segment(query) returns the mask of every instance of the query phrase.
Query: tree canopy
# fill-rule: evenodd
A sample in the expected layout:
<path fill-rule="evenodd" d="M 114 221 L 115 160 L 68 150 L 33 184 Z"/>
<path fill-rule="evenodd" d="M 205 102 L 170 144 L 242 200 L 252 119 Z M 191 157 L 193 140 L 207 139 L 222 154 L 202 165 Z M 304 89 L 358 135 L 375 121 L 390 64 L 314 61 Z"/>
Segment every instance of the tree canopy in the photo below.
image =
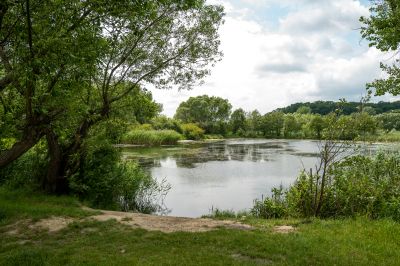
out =
<path fill-rule="evenodd" d="M 360 20 L 363 24 L 361 31 L 362 36 L 370 42 L 370 46 L 378 49 L 384 52 L 393 52 L 398 53 L 400 46 L 400 3 L 396 0 L 384 0 L 382 1 L 373 1 L 370 9 L 371 15 L 368 17 L 361 17 Z M 394 95 L 400 95 L 400 70 L 399 65 L 400 61 L 397 57 L 391 65 L 381 63 L 380 65 L 381 69 L 386 73 L 386 77 L 377 79 L 371 83 L 367 84 L 367 87 L 371 94 L 373 89 L 375 90 L 375 95 L 383 95 L 387 93 Z"/>
<path fill-rule="evenodd" d="M 201 96 L 191 97 L 186 101 L 180 104 L 176 111 L 175 118 L 180 120 L 186 123 L 198 123 L 200 127 L 206 130 L 207 133 L 222 133 L 225 131 L 227 122 L 228 122 L 231 112 L 232 107 L 228 100 L 213 96 L 203 95 Z"/>
<path fill-rule="evenodd" d="M 349 102 L 341 103 L 343 102 L 325 101 L 316 101 L 314 102 L 295 103 L 285 107 L 277 109 L 277 111 L 281 111 L 285 113 L 311 113 L 315 114 L 326 115 L 337 110 L 337 109 L 341 109 L 343 114 L 348 115 L 359 112 L 360 102 Z M 384 102 L 382 101 L 377 103 L 369 102 L 363 104 L 371 114 L 379 114 L 391 111 L 400 109 L 400 101 L 388 102 Z"/>
<path fill-rule="evenodd" d="M 154 104 L 149 93 L 144 90 L 150 84 L 160 89 L 175 86 L 181 89 L 190 88 L 199 83 L 209 72 L 210 67 L 220 59 L 218 28 L 222 22 L 223 10 L 221 6 L 209 5 L 202 0 L 181 1 L 177 0 L 157 1 L 153 0 L 139 1 L 134 0 L 112 1 L 97 0 L 93 1 L 72 0 L 43 2 L 34 0 L 18 1 L 5 0 L 0 3 L 0 112 L 2 124 L 7 125 L 7 130 L 0 133 L 16 139 L 12 148 L 2 148 L 0 156 L 0 168 L 16 160 L 46 135 L 49 152 L 49 171 L 46 183 L 64 179 L 78 169 L 84 141 L 93 126 L 110 118 L 135 119 L 142 122 L 157 113 L 160 107 Z M 56 185 L 52 184 L 50 190 L 54 190 Z"/>

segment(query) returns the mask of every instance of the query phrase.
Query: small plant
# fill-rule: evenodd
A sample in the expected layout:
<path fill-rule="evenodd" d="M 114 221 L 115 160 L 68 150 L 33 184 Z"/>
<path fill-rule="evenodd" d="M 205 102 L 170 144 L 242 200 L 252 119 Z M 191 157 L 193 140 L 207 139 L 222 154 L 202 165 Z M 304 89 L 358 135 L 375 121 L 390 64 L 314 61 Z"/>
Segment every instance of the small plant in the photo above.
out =
<path fill-rule="evenodd" d="M 210 214 L 206 215 L 203 215 L 202 218 L 224 219 L 234 219 L 241 218 L 249 216 L 252 214 L 245 210 L 237 212 L 236 212 L 232 210 L 220 210 L 222 209 L 212 207 L 211 211 L 210 209 Z"/>
<path fill-rule="evenodd" d="M 268 219 L 273 218 L 281 218 L 287 215 L 287 210 L 286 203 L 284 199 L 284 190 L 282 185 L 278 188 L 272 188 L 272 197 L 259 200 L 257 198 L 254 202 L 253 208 L 251 210 L 251 214 L 256 217 Z"/>

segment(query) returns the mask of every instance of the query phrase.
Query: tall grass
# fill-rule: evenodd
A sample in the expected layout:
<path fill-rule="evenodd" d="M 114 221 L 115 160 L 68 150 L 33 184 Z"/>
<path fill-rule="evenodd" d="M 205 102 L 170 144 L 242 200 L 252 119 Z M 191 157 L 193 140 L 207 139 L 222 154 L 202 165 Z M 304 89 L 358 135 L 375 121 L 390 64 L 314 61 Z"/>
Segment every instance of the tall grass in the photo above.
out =
<path fill-rule="evenodd" d="M 152 146 L 168 145 L 172 145 L 176 144 L 179 140 L 183 139 L 182 135 L 172 130 L 144 130 L 138 129 L 140 130 L 133 130 L 124 135 L 122 139 L 122 143 L 127 144 L 143 145 Z"/>

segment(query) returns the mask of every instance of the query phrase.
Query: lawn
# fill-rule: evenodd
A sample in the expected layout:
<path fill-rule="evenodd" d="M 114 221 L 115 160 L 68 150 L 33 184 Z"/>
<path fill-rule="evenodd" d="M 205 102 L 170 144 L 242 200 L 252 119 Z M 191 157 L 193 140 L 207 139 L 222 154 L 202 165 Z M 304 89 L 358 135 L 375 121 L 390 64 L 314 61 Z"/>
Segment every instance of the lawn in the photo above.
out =
<path fill-rule="evenodd" d="M 82 219 L 92 213 L 81 210 L 79 202 L 75 199 L 64 197 L 53 197 L 34 194 L 11 192 L 1 189 L 0 196 L 1 223 L 0 228 L 0 265 L 398 265 L 400 260 L 400 224 L 387 220 L 372 221 L 364 218 L 337 220 L 267 220 L 249 219 L 245 221 L 254 226 L 254 230 L 221 229 L 200 233 L 181 232 L 173 233 L 166 233 L 136 229 L 120 224 L 113 220 L 101 222 Z M 55 215 L 62 216 L 75 217 L 76 221 L 60 231 L 52 232 L 30 228 L 28 219 L 38 219 Z M 296 232 L 285 234 L 280 234 L 273 231 L 274 226 L 284 224 L 296 226 Z M 19 234 L 9 234 L 10 228 L 21 227 Z"/>

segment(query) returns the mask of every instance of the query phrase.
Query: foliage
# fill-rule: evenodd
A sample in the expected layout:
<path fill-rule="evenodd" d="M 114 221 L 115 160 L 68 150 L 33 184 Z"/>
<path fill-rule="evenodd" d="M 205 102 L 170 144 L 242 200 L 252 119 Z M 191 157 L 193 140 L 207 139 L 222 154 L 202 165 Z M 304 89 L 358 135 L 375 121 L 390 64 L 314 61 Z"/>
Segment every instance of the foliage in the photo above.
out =
<path fill-rule="evenodd" d="M 279 214 L 297 217 L 309 217 L 314 216 L 326 218 L 331 217 L 345 217 L 366 216 L 373 219 L 382 218 L 391 218 L 400 222 L 400 153 L 393 154 L 381 152 L 373 157 L 359 155 L 353 156 L 331 163 L 322 173 L 317 169 L 315 173 L 303 171 L 294 184 L 289 187 L 286 191 L 282 192 L 282 188 L 274 190 L 273 197 L 260 201 L 256 201 L 253 208 L 253 214 L 258 217 L 271 218 Z"/>
<path fill-rule="evenodd" d="M 239 132 L 237 131 L 243 132 L 247 129 L 246 118 L 246 114 L 244 110 L 240 108 L 231 113 L 230 122 L 231 129 L 233 134 L 237 134 Z"/>
<path fill-rule="evenodd" d="M 181 103 L 177 109 L 174 117 L 186 123 L 195 123 L 205 130 L 206 133 L 211 134 L 225 134 L 227 129 L 227 122 L 228 122 L 232 107 L 228 100 L 213 96 L 201 95 L 203 96 L 191 97 L 186 101 Z"/>
<path fill-rule="evenodd" d="M 315 115 L 317 116 L 313 116 L 310 122 L 309 127 L 313 132 L 317 139 L 321 139 L 323 130 L 326 126 L 325 120 L 319 115 Z"/>
<path fill-rule="evenodd" d="M 261 126 L 265 136 L 274 137 L 280 137 L 284 124 L 284 114 L 281 112 L 270 112 L 272 113 L 265 114 L 262 118 Z"/>
<path fill-rule="evenodd" d="M 301 125 L 302 126 L 296 118 L 295 116 L 291 115 L 286 115 L 284 118 L 283 131 L 284 137 L 289 138 L 296 137 L 301 129 Z"/>
<path fill-rule="evenodd" d="M 359 112 L 361 113 L 356 113 L 352 114 L 352 119 L 355 121 L 354 126 L 359 135 L 359 138 L 364 139 L 367 134 L 375 134 L 375 133 L 377 129 L 377 120 L 366 112 Z"/>
<path fill-rule="evenodd" d="M 316 101 L 314 102 L 302 102 L 292 104 L 286 107 L 277 109 L 277 111 L 280 111 L 286 114 L 293 113 L 308 114 L 308 113 L 324 115 L 334 112 L 338 109 L 342 109 L 342 115 L 350 115 L 359 111 L 360 102 L 348 102 L 342 106 L 340 102 L 328 101 Z M 400 101 L 386 102 L 382 102 L 375 103 L 365 103 L 364 111 L 370 112 L 372 109 L 374 113 L 368 113 L 371 115 L 379 114 L 396 110 L 400 110 Z"/>
<path fill-rule="evenodd" d="M 134 129 L 125 134 L 122 138 L 122 143 L 128 144 L 143 145 L 155 146 L 164 145 L 175 145 L 178 141 L 182 139 L 182 135 L 172 130 L 150 130 Z"/>
<path fill-rule="evenodd" d="M 43 178 L 46 174 L 46 164 L 47 166 L 46 149 L 47 151 L 46 143 L 42 141 L 22 156 L 6 167 L 0 169 L 0 185 L 2 184 L 11 189 L 29 189 L 33 190 L 40 189 Z"/>
<path fill-rule="evenodd" d="M 123 136 L 129 128 L 129 124 L 124 120 L 115 118 L 117 119 L 109 119 L 101 122 L 96 125 L 92 128 L 90 136 L 95 138 L 100 142 L 106 141 L 107 142 L 116 143 L 120 143 Z M 93 141 L 91 143 L 95 144 L 93 142 Z"/>
<path fill-rule="evenodd" d="M 396 113 L 392 112 L 394 113 L 387 113 L 381 114 L 376 117 L 377 121 L 379 121 L 381 127 L 388 132 L 394 129 L 395 130 L 400 131 L 400 113 Z"/>
<path fill-rule="evenodd" d="M 88 202 L 93 206 L 99 208 L 117 209 L 127 211 L 135 211 L 151 213 L 159 210 L 160 206 L 157 201 L 154 201 L 156 195 L 165 194 L 168 190 L 167 186 L 160 185 L 149 175 L 142 170 L 135 164 L 131 162 L 120 163 L 120 154 L 115 148 L 105 143 L 90 149 L 79 172 L 73 175 L 70 179 L 70 185 L 72 192 L 80 197 L 80 199 Z"/>
<path fill-rule="evenodd" d="M 237 218 L 237 217 L 236 213 L 232 210 L 222 210 L 218 208 L 213 208 L 210 210 L 210 214 L 206 215 L 203 215 L 202 218 L 207 218 L 220 219 L 224 219 Z"/>
<path fill-rule="evenodd" d="M 207 134 L 203 136 L 205 137 L 203 138 L 208 139 L 216 140 L 219 139 L 224 139 L 224 136 L 217 134 Z"/>
<path fill-rule="evenodd" d="M 329 128 L 330 124 L 337 123 L 334 139 L 347 140 L 375 140 L 380 139 L 381 132 L 379 129 L 384 128 L 391 129 L 397 126 L 397 120 L 398 116 L 396 112 L 386 113 L 376 115 L 372 115 L 377 109 L 381 111 L 388 108 L 400 108 L 400 105 L 396 107 L 396 102 L 392 103 L 382 103 L 374 104 L 368 103 L 365 98 L 359 103 L 350 103 L 342 101 L 338 102 L 316 102 L 312 104 L 306 103 L 292 105 L 296 107 L 299 106 L 300 112 L 286 113 L 279 111 L 275 111 L 262 115 L 256 110 L 250 112 L 246 112 L 240 108 L 234 111 L 230 116 L 229 121 L 229 125 L 220 119 L 216 114 L 209 111 L 208 103 L 212 97 L 204 96 L 190 98 L 187 102 L 183 102 L 177 110 L 175 118 L 179 118 L 184 121 L 196 121 L 198 125 L 206 127 L 206 133 L 210 131 L 228 137 L 241 137 L 254 138 L 263 137 L 272 138 L 321 139 L 325 138 L 327 133 L 331 133 Z M 181 130 L 178 120 L 162 117 L 155 119 L 153 125 L 157 124 L 157 128 L 180 128 L 175 131 Z M 319 104 L 327 105 L 327 110 L 333 110 L 333 112 L 323 115 L 308 112 L 311 107 L 318 107 Z M 289 106 L 288 110 L 295 109 Z M 370 104 L 373 105 L 379 107 L 371 107 Z M 345 114 L 350 112 L 350 116 Z M 215 122 L 205 122 L 206 120 Z"/>
<path fill-rule="evenodd" d="M 259 111 L 257 110 L 255 110 L 247 114 L 247 116 L 248 132 L 254 137 L 261 135 L 262 127 L 261 125 L 262 121 L 262 117 Z"/>
<path fill-rule="evenodd" d="M 151 122 L 152 127 L 157 130 L 161 130 L 165 129 L 174 130 L 178 132 L 178 133 L 182 133 L 181 125 L 180 121 L 179 121 L 175 119 L 169 118 L 163 115 L 159 115 L 152 119 Z"/>
<path fill-rule="evenodd" d="M 223 7 L 215 5 L 210 5 L 203 1 L 119 1 L 113 2 L 100 0 L 90 1 L 54 1 L 43 3 L 34 0 L 22 1 L 2 1 L 0 5 L 0 120 L 0 138 L 14 138 L 17 142 L 10 148 L 0 152 L 0 168 L 8 165 L 28 151 L 45 136 L 48 143 L 47 175 L 43 179 L 49 192 L 66 193 L 69 178 L 81 170 L 83 158 L 87 153 L 84 143 L 96 125 L 110 119 L 134 123 L 146 123 L 161 110 L 144 87 L 151 85 L 157 88 L 169 88 L 174 85 L 181 89 L 190 88 L 202 82 L 203 77 L 209 74 L 209 68 L 221 58 L 218 29 L 222 22 Z"/>
<path fill-rule="evenodd" d="M 394 51 L 396 54 L 400 47 L 400 39 L 399 35 L 400 31 L 400 7 L 398 1 L 390 0 L 386 0 L 382 1 L 373 2 L 370 11 L 370 17 L 361 17 L 360 21 L 363 25 L 361 28 L 362 37 L 368 40 L 371 47 L 375 47 L 384 52 Z M 381 62 L 380 66 L 386 77 L 378 79 L 366 85 L 370 93 L 372 93 L 372 89 L 375 89 L 375 95 L 384 95 L 385 93 L 389 93 L 393 95 L 398 95 L 400 92 L 400 70 L 399 65 L 400 61 L 399 59 L 395 59 L 392 65 L 387 65 Z"/>
<path fill-rule="evenodd" d="M 259 200 L 255 198 L 251 213 L 252 215 L 259 218 L 269 219 L 274 218 L 281 218 L 287 216 L 287 209 L 286 204 L 284 200 L 283 187 L 281 186 L 278 188 L 272 188 L 272 197 L 268 197 L 264 199 Z"/>
<path fill-rule="evenodd" d="M 199 140 L 204 138 L 204 135 L 205 131 L 201 128 L 196 125 L 197 124 L 191 123 L 187 123 L 189 124 L 182 124 L 181 127 L 182 132 L 185 138 L 191 140 Z"/>
<path fill-rule="evenodd" d="M 296 113 L 303 114 L 310 114 L 312 111 L 311 107 L 303 105 L 304 106 L 300 106 L 296 111 Z"/>

